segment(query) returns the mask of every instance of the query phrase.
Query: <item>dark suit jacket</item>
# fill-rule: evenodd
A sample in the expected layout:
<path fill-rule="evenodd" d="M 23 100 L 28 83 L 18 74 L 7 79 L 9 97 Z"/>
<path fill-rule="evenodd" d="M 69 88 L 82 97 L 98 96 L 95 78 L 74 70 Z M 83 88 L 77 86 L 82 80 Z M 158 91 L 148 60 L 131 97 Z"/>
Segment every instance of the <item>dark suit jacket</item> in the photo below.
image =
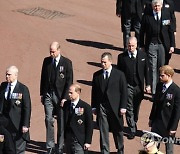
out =
<path fill-rule="evenodd" d="M 59 99 L 66 99 L 68 98 L 68 94 L 69 86 L 72 84 L 73 80 L 73 74 L 72 63 L 69 59 L 62 56 L 61 57 L 56 70 L 56 79 L 55 84 L 57 92 Z M 50 57 L 46 57 L 43 62 L 42 70 L 41 75 L 40 91 L 40 95 L 44 95 L 48 92 L 50 84 L 51 73 L 53 68 L 52 62 L 52 58 Z M 63 67 L 63 70 L 60 69 Z"/>
<path fill-rule="evenodd" d="M 121 22 L 122 32 L 123 30 L 123 26 L 122 26 L 124 22 L 126 19 L 130 19 L 132 18 L 131 9 L 131 0 L 117 0 L 116 3 L 116 14 L 121 14 Z M 135 9 L 136 7 L 136 12 L 139 18 L 139 22 L 141 20 L 143 11 L 144 9 L 144 0 L 135 0 L 136 2 Z"/>
<path fill-rule="evenodd" d="M 144 92 L 144 80 L 145 78 L 146 85 L 150 85 L 149 71 L 148 60 L 145 52 L 140 51 L 142 50 L 137 50 L 137 58 L 136 56 L 137 62 L 137 74 L 139 81 L 140 85 L 138 86 L 140 86 L 142 91 Z M 117 68 L 123 72 L 124 72 L 124 73 L 127 79 L 127 75 L 128 76 L 130 71 L 128 71 L 132 69 L 132 67 L 128 62 L 129 56 L 127 51 L 118 55 L 117 66 Z"/>
<path fill-rule="evenodd" d="M 123 118 L 120 114 L 120 109 L 122 108 L 126 109 L 127 97 L 127 85 L 124 73 L 119 70 L 115 69 L 117 68 L 112 68 L 107 87 L 107 91 L 106 92 L 109 102 L 114 113 L 119 123 L 120 128 L 124 127 L 123 126 Z M 97 110 L 97 115 L 99 112 L 101 102 L 102 103 L 104 95 L 102 84 L 103 80 L 103 69 L 100 70 L 94 73 L 93 77 L 92 86 L 92 93 L 91 104 L 92 108 L 96 108 Z"/>
<path fill-rule="evenodd" d="M 161 19 L 160 37 L 163 45 L 165 47 L 165 51 L 168 52 L 169 52 L 170 47 L 175 47 L 175 40 L 173 27 L 172 20 L 170 16 L 170 12 L 165 9 L 162 9 Z M 152 10 L 148 13 L 143 15 L 140 32 L 140 47 L 145 47 L 146 51 L 147 51 L 152 39 L 153 30 L 157 28 L 156 21 L 154 18 L 153 12 Z M 169 23 L 165 22 L 168 21 Z M 144 41 L 145 39 L 145 43 Z"/>
<path fill-rule="evenodd" d="M 0 116 L 0 136 L 1 134 L 0 139 L 0 154 L 15 154 L 15 148 L 14 143 L 12 137 L 10 133 L 6 128 L 8 124 L 8 122 L 9 122 L 7 118 L 5 118 L 1 113 Z"/>
<path fill-rule="evenodd" d="M 177 130 L 179 120 L 180 116 L 180 88 L 173 82 L 170 86 L 163 95 L 162 93 L 163 83 L 158 83 L 156 90 L 155 99 L 154 103 L 153 104 L 149 119 L 153 121 L 152 122 L 156 119 L 157 119 L 158 113 L 160 113 L 161 117 L 167 131 L 173 130 L 171 131 Z"/>
<path fill-rule="evenodd" d="M 83 148 L 85 143 L 91 144 L 93 131 L 93 122 L 92 111 L 90 105 L 86 103 L 80 99 L 78 103 L 75 108 L 82 108 L 83 110 L 82 114 L 78 115 L 77 113 L 73 113 L 73 114 L 70 120 L 69 125 L 68 124 L 68 118 L 70 113 L 70 109 L 71 101 L 66 101 L 64 104 L 64 108 L 63 106 L 64 111 L 65 125 L 65 136 L 66 134 L 67 127 L 70 127 L 72 130 L 74 134 L 77 138 L 79 142 L 82 146 Z"/>
<path fill-rule="evenodd" d="M 9 113 L 9 118 L 12 122 L 16 130 L 14 130 L 15 132 L 19 132 L 25 140 L 29 141 L 30 140 L 29 131 L 26 133 L 22 134 L 22 126 L 30 127 L 31 107 L 31 103 L 30 94 L 28 88 L 23 84 L 19 82 L 18 81 L 12 93 L 13 96 L 13 93 L 16 94 L 14 93 L 18 94 L 18 98 L 17 95 L 13 98 L 11 98 L 10 110 Z M 6 82 L 2 82 L 0 88 L 0 103 L 2 103 L 1 106 L 1 110 L 3 113 L 5 112 L 3 108 L 3 106 L 5 102 L 5 94 L 6 88 L 8 83 Z"/>
<path fill-rule="evenodd" d="M 15 149 L 13 140 L 11 135 L 8 131 L 4 126 L 0 126 L 0 136 L 1 134 L 0 141 L 0 154 L 15 154 Z M 2 139 L 2 134 L 4 137 L 3 141 Z"/>

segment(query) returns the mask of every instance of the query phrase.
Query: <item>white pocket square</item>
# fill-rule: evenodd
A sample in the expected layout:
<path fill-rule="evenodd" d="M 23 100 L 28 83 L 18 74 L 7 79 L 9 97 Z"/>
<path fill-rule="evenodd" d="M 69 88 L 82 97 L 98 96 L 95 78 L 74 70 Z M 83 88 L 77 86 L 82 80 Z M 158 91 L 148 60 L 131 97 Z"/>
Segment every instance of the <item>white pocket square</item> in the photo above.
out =
<path fill-rule="evenodd" d="M 170 106 L 171 105 L 168 101 L 167 104 L 167 106 Z"/>
<path fill-rule="evenodd" d="M 141 59 L 141 61 L 144 61 L 146 59 Z"/>

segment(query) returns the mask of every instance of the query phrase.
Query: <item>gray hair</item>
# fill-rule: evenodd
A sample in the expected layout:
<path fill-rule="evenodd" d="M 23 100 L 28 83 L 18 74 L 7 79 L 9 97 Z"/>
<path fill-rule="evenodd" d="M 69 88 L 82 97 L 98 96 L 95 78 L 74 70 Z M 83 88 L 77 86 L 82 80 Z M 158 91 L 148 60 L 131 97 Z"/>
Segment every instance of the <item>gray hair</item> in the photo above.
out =
<path fill-rule="evenodd" d="M 18 68 L 16 66 L 12 65 L 13 66 L 9 66 L 6 70 L 7 71 L 12 70 L 17 76 L 18 74 Z"/>
<path fill-rule="evenodd" d="M 152 5 L 159 4 L 163 5 L 161 4 L 163 4 L 163 0 L 152 0 Z"/>

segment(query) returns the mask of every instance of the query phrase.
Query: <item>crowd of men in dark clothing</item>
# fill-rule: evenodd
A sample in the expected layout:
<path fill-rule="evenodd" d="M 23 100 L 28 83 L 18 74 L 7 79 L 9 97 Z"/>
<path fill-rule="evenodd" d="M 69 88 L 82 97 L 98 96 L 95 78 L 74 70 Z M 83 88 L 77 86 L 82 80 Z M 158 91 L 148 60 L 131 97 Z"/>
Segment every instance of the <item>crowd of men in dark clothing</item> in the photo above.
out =
<path fill-rule="evenodd" d="M 180 114 L 180 88 L 173 81 L 174 69 L 168 65 L 175 47 L 176 21 L 174 10 L 174 4 L 172 0 L 149 0 L 145 2 L 144 0 L 117 0 L 116 7 L 116 15 L 121 18 L 121 24 L 123 35 L 124 52 L 118 55 L 116 68 L 112 64 L 112 54 L 109 52 L 104 52 L 101 56 L 101 64 L 102 68 L 93 74 L 91 97 L 91 106 L 80 99 L 81 89 L 80 85 L 73 83 L 73 70 L 72 61 L 61 54 L 60 44 L 57 42 L 50 43 L 50 56 L 44 58 L 41 74 L 40 89 L 41 102 L 44 107 L 46 131 L 46 142 L 47 154 L 63 154 L 65 146 L 66 153 L 71 154 L 86 154 L 91 146 L 93 131 L 93 114 L 96 115 L 96 120 L 100 134 L 100 149 L 102 154 L 110 154 L 109 139 L 109 130 L 113 135 L 115 144 L 118 154 L 124 154 L 123 127 L 123 115 L 125 115 L 129 130 L 128 139 L 134 139 L 136 135 L 138 126 L 137 127 L 141 102 L 144 97 L 144 92 L 151 94 L 153 103 L 149 119 L 149 125 L 152 131 L 171 141 L 175 136 L 177 130 Z M 6 82 L 2 82 L 0 86 L 0 153 L 9 154 L 25 154 L 26 144 L 30 139 L 29 131 L 31 112 L 31 101 L 28 88 L 23 84 L 18 81 L 18 68 L 15 66 L 9 66 L 6 71 Z M 166 154 L 173 154 L 173 142 L 166 142 Z M 55 118 L 57 121 L 57 146 L 55 143 L 54 134 L 54 124 Z M 131 36 L 131 31 L 135 31 L 135 36 Z M 160 153 L 157 147 L 155 153 Z"/>

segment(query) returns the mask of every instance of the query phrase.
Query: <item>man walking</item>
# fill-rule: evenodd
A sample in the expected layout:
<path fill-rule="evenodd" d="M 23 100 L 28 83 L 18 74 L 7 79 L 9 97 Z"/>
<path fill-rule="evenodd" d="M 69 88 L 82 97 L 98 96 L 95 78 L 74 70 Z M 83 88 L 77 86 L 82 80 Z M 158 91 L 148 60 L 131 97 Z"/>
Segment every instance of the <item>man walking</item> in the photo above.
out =
<path fill-rule="evenodd" d="M 158 80 L 158 72 L 159 68 L 165 64 L 165 52 L 170 53 L 174 52 L 175 42 L 174 32 L 173 27 L 171 13 L 166 9 L 162 9 L 162 4 L 163 6 L 162 0 L 152 0 L 152 9 L 148 13 L 144 14 L 142 19 L 140 33 L 140 47 L 146 51 L 149 61 L 150 74 L 151 86 L 153 97 L 156 91 L 156 87 Z"/>
<path fill-rule="evenodd" d="M 121 54 L 119 54 L 117 64 L 117 68 L 123 72 L 125 74 L 128 85 L 128 101 L 127 106 L 126 117 L 127 123 L 130 129 L 130 133 L 128 137 L 128 139 L 132 139 L 135 137 L 137 126 L 136 126 L 138 119 L 140 105 L 144 95 L 144 79 L 146 82 L 146 89 L 145 87 L 146 92 L 150 93 L 150 88 L 149 71 L 148 62 L 147 58 L 146 53 L 138 49 L 137 48 L 137 41 L 136 37 L 130 37 L 128 43 L 128 50 Z"/>
<path fill-rule="evenodd" d="M 26 144 L 27 141 L 30 141 L 29 129 L 30 125 L 31 109 L 31 101 L 29 91 L 27 87 L 16 79 L 18 79 L 18 68 L 15 66 L 11 66 L 7 68 L 6 73 L 6 82 L 2 82 L 0 88 L 0 95 L 1 111 L 3 114 L 9 121 L 7 128 L 11 135 L 12 135 L 16 150 L 16 154 L 25 154 Z"/>
<path fill-rule="evenodd" d="M 86 103 L 80 99 L 81 87 L 77 84 L 72 84 L 69 89 L 69 93 L 70 101 L 65 102 L 64 107 L 63 105 L 65 116 L 65 143 L 67 154 L 84 154 L 90 148 L 92 139 L 93 129 L 93 122 L 92 111 L 90 105 Z"/>
<path fill-rule="evenodd" d="M 157 133 L 163 137 L 164 138 L 166 138 L 167 143 L 165 143 L 166 147 L 166 154 L 173 154 L 173 139 L 175 136 L 179 121 L 180 115 L 180 88 L 174 83 L 172 78 L 174 74 L 174 72 L 173 68 L 168 65 L 164 65 L 159 69 L 160 73 L 160 81 L 162 81 L 157 84 L 157 88 L 154 101 L 153 104 L 149 119 L 149 126 L 152 127 L 151 131 Z"/>
<path fill-rule="evenodd" d="M 123 154 L 124 152 L 123 135 L 123 116 L 126 112 L 127 94 L 127 86 L 125 77 L 123 72 L 120 71 L 112 67 L 112 57 L 111 53 L 107 52 L 104 52 L 101 57 L 101 61 L 102 69 L 94 73 L 93 77 L 92 86 L 92 102 L 91 104 L 93 111 L 94 114 L 97 114 L 97 121 L 100 131 L 100 144 L 101 152 L 104 154 L 108 154 L 110 153 L 109 146 L 109 131 L 112 131 L 116 147 L 118 154 Z"/>
<path fill-rule="evenodd" d="M 72 62 L 67 58 L 61 55 L 60 50 L 60 44 L 57 42 L 52 42 L 50 46 L 50 56 L 44 59 L 42 69 L 41 76 L 40 93 L 42 102 L 44 106 L 45 113 L 46 135 L 46 146 L 48 151 L 47 154 L 54 154 L 55 152 L 54 128 L 54 116 L 56 113 L 57 117 L 57 142 L 58 148 L 56 152 L 59 154 L 63 153 L 64 135 L 64 130 L 63 111 L 61 105 L 67 100 L 69 87 L 72 83 L 73 79 L 73 75 Z"/>

